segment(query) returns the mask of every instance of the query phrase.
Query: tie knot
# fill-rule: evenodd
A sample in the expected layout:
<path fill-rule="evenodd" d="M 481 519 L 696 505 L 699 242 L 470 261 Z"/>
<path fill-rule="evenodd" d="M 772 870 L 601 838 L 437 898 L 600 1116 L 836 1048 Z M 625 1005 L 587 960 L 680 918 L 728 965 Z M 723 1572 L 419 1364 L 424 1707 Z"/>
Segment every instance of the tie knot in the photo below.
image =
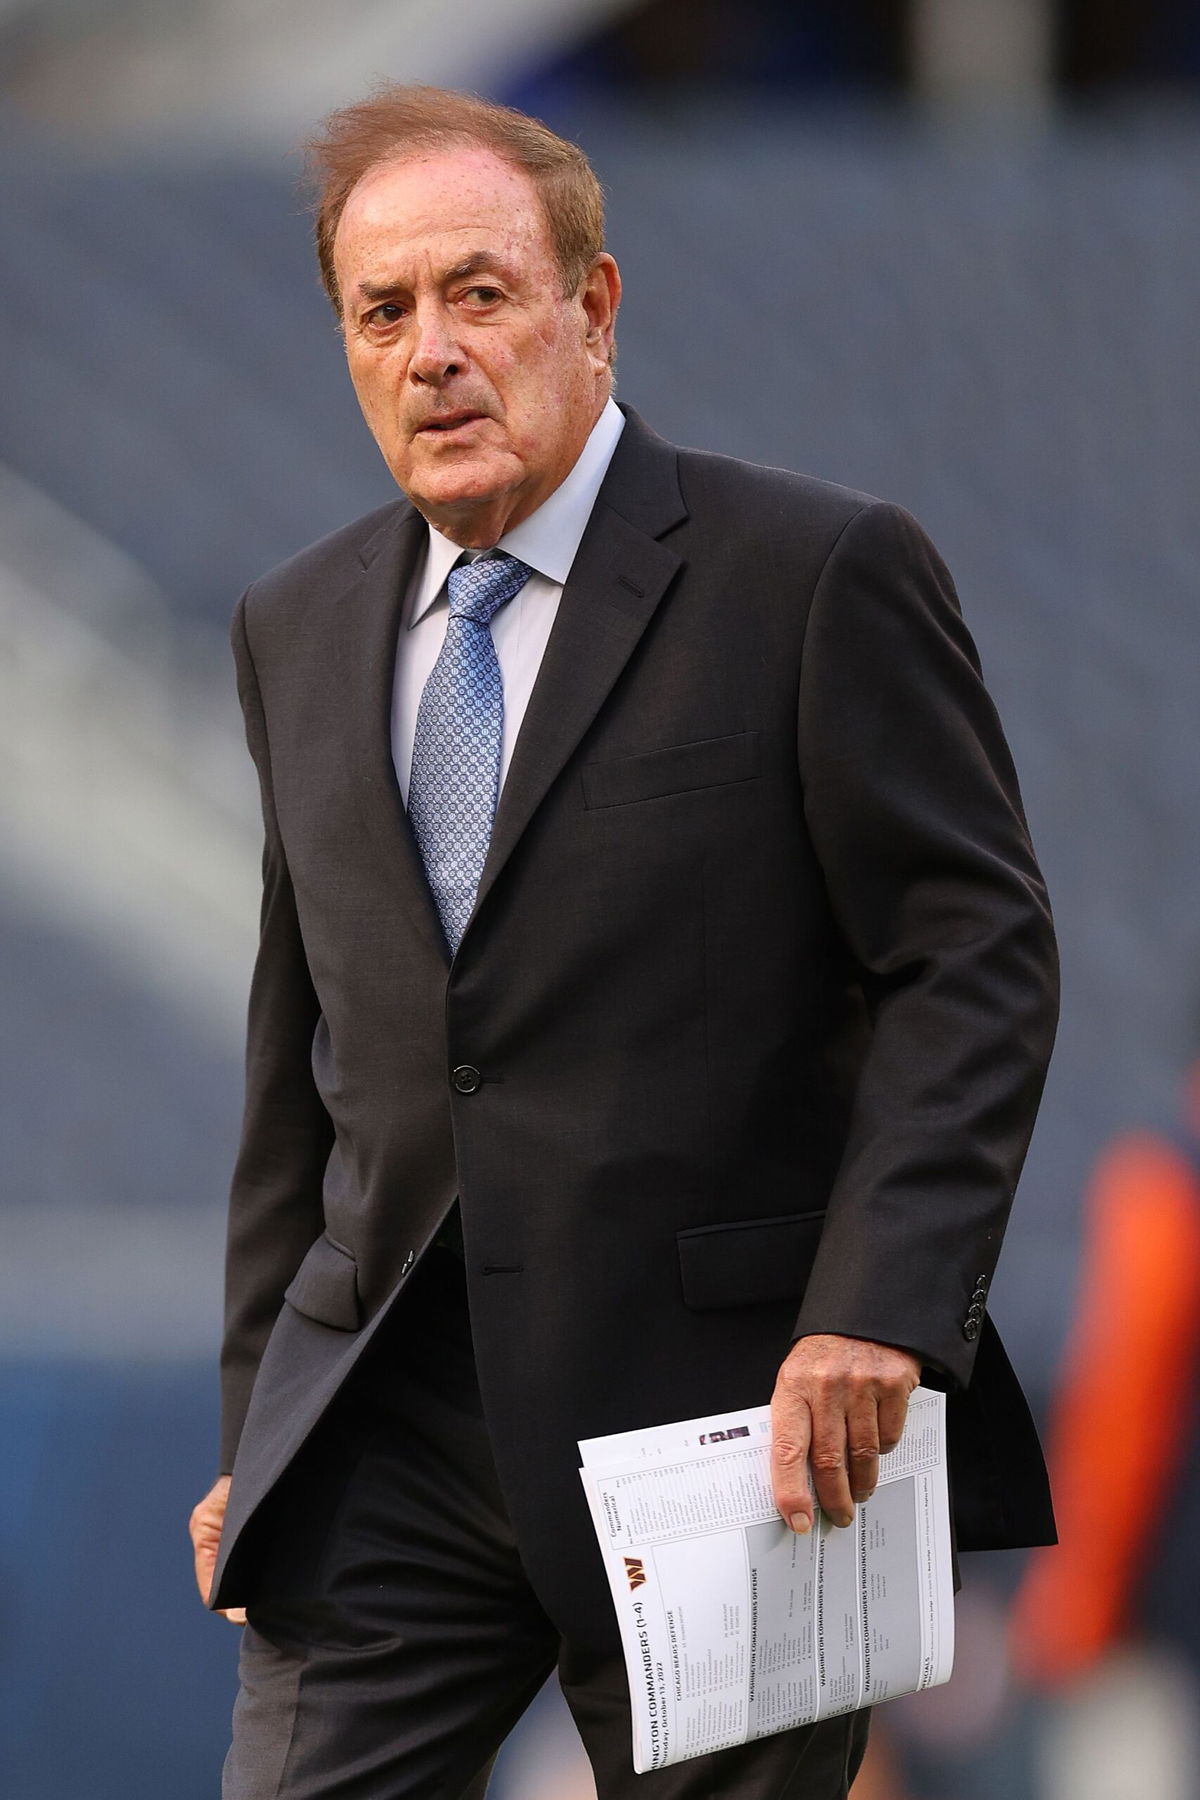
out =
<path fill-rule="evenodd" d="M 532 572 L 528 566 L 503 551 L 451 570 L 448 579 L 449 610 L 451 619 L 465 618 L 484 626 L 489 624 L 494 614 L 518 592 Z"/>

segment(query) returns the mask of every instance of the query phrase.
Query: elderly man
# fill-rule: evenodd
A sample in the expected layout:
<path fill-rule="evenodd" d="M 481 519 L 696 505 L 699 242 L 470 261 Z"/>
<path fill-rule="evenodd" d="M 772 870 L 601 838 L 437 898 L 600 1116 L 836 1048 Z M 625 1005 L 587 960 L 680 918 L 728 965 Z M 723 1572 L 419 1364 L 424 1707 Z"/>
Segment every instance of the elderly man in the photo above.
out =
<path fill-rule="evenodd" d="M 229 1219 L 223 1475 L 192 1516 L 199 1578 L 212 1606 L 246 1619 L 226 1800 L 452 1800 L 482 1792 L 496 1747 L 555 1663 L 605 1800 L 636 1794 L 826 1800 L 845 1795 L 863 1750 L 865 1716 L 843 1717 L 636 1778 L 614 1618 L 578 1480 L 576 1439 L 755 1403 L 773 1393 L 775 1498 L 795 1532 L 811 1530 L 816 1505 L 842 1525 L 871 1489 L 921 1373 L 948 1388 L 955 1512 L 963 1547 L 1042 1541 L 1052 1528 L 1040 1451 L 984 1303 L 1051 1049 L 1055 986 L 1052 929 L 1008 754 L 946 571 L 912 518 L 861 493 L 665 444 L 610 392 L 619 271 L 604 247 L 600 190 L 581 152 L 524 116 L 452 93 L 397 87 L 333 116 L 320 143 L 319 254 L 362 412 L 404 497 L 314 545 L 249 589 L 232 628 L 240 693 L 266 821 L 262 931 L 250 1006 L 246 1113 Z"/>

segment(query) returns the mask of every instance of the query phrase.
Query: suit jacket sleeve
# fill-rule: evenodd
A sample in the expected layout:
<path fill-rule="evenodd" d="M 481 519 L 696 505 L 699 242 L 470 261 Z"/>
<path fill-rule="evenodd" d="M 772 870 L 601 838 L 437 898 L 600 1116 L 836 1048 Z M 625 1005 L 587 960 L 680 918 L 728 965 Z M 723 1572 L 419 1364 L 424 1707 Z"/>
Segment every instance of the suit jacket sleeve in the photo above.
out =
<path fill-rule="evenodd" d="M 247 1037 L 245 1106 L 240 1146 L 232 1182 L 227 1233 L 225 1327 L 222 1355 L 221 1469 L 230 1470 L 262 1352 L 281 1308 L 284 1290 L 323 1226 L 322 1179 L 334 1132 L 313 1080 L 310 1051 L 321 1008 L 312 985 L 275 811 L 264 710 L 246 629 L 245 596 L 235 611 L 231 635 L 248 745 L 259 776 L 264 824 L 263 883 L 259 947 L 251 985 Z"/>
<path fill-rule="evenodd" d="M 990 1281 L 1042 1088 L 1057 1016 L 1057 965 L 1047 898 L 1029 840 L 1012 762 L 948 573 L 920 526 L 900 508 L 872 503 L 851 518 L 827 561 L 814 595 L 804 646 L 797 739 L 807 818 L 839 927 L 858 968 L 872 1024 L 871 1044 L 856 1092 L 849 1136 L 796 1332 L 852 1335 L 903 1346 L 964 1384 L 970 1377 L 978 1334 L 966 1321 L 978 1284 Z"/>

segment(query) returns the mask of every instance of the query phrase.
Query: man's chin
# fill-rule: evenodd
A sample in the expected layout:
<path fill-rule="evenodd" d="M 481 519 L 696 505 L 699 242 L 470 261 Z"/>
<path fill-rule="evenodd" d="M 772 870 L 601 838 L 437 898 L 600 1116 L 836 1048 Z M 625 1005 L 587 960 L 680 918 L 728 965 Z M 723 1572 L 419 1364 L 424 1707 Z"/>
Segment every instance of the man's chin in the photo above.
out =
<path fill-rule="evenodd" d="M 481 458 L 462 454 L 454 457 L 447 456 L 433 467 L 423 466 L 405 472 L 399 483 L 415 506 L 439 529 L 447 530 L 455 522 L 489 514 L 495 509 L 502 511 L 524 482 L 524 470 L 515 457 Z"/>

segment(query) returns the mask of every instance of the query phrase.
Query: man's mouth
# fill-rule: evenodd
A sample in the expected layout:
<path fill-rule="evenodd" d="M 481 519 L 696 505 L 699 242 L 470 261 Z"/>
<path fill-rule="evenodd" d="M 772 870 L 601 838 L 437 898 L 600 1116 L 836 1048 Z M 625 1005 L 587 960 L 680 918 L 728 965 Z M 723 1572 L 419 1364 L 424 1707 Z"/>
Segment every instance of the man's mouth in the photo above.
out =
<path fill-rule="evenodd" d="M 482 420 L 488 416 L 478 412 L 466 410 L 458 412 L 434 417 L 424 422 L 419 428 L 419 434 L 441 434 L 450 433 Z"/>

